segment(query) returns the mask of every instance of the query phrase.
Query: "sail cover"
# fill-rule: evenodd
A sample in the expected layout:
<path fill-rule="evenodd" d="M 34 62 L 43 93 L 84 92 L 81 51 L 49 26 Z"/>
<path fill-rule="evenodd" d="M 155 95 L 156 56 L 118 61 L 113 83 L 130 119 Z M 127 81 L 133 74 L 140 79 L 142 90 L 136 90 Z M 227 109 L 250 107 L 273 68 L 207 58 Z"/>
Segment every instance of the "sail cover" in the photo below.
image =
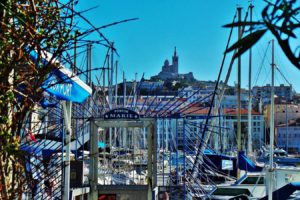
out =
<path fill-rule="evenodd" d="M 258 172 L 262 171 L 262 167 L 257 166 L 246 156 L 244 151 L 240 151 L 238 157 L 239 155 L 239 169 L 244 170 L 250 172 Z"/>

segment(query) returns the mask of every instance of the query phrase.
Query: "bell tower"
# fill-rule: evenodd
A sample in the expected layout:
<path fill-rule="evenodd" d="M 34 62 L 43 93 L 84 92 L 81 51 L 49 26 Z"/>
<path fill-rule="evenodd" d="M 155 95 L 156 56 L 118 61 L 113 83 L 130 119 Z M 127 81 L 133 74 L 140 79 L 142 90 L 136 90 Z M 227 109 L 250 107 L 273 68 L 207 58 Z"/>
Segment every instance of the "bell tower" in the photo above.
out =
<path fill-rule="evenodd" d="M 172 72 L 178 74 L 178 58 L 176 48 L 175 46 L 174 53 L 174 54 L 172 58 Z"/>

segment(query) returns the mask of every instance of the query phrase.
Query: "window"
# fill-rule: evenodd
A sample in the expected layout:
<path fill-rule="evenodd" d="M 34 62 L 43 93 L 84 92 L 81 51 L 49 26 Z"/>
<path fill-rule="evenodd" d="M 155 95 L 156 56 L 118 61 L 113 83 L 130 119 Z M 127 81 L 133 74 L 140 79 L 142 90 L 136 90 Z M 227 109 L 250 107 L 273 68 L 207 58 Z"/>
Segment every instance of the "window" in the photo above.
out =
<path fill-rule="evenodd" d="M 255 183 L 260 184 L 264 184 L 264 177 L 247 177 L 244 181 L 243 180 L 241 184 L 257 184 Z"/>

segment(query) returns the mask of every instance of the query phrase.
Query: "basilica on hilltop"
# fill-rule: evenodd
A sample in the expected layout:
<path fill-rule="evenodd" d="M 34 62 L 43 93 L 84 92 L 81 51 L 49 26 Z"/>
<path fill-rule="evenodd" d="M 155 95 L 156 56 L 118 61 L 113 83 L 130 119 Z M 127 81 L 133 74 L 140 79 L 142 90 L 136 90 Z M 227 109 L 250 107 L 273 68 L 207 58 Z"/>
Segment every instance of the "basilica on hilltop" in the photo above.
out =
<path fill-rule="evenodd" d="M 179 67 L 178 58 L 176 47 L 175 47 L 173 56 L 172 57 L 172 61 L 171 65 L 168 59 L 165 60 L 165 61 L 162 67 L 161 73 L 160 71 L 159 74 L 155 76 L 152 76 L 151 79 L 159 79 L 164 81 L 170 79 L 172 80 L 177 79 L 185 79 L 189 81 L 195 80 L 192 72 L 190 72 L 186 74 L 179 74 L 178 71 Z"/>

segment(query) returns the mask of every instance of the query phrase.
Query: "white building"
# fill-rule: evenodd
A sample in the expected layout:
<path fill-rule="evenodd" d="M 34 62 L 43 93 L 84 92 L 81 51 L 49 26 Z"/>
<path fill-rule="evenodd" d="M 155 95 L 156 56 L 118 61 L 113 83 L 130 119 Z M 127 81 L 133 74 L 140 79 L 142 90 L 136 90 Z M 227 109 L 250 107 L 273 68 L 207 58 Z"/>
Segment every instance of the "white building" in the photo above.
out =
<path fill-rule="evenodd" d="M 232 109 L 226 108 L 228 109 L 223 109 L 222 113 L 223 113 L 221 120 L 222 127 L 226 128 L 227 132 L 224 137 L 228 137 L 223 141 L 228 141 L 228 144 L 226 146 L 230 147 L 232 144 L 233 146 L 236 144 L 237 122 L 237 109 Z M 264 116 L 257 112 L 253 111 L 251 112 L 252 130 L 252 139 L 253 149 L 257 149 L 261 147 L 264 143 Z M 246 109 L 241 109 L 241 123 L 242 141 L 242 145 L 244 148 L 247 146 L 248 124 L 248 110 Z"/>
<path fill-rule="evenodd" d="M 288 153 L 300 153 L 300 125 L 298 122 L 289 123 L 287 127 L 285 124 L 276 127 L 275 131 L 275 140 L 278 147 L 281 148 L 286 149 Z"/>
<path fill-rule="evenodd" d="M 224 95 L 221 102 L 221 107 L 224 108 L 236 108 L 238 107 L 237 102 L 237 96 L 235 95 Z M 244 94 L 241 94 L 241 107 L 244 108 L 248 108 L 248 95 Z"/>
<path fill-rule="evenodd" d="M 259 99 L 261 98 L 264 105 L 270 103 L 271 92 L 271 88 L 270 84 L 265 85 L 267 86 L 254 86 L 252 89 L 252 93 L 255 98 Z M 282 84 L 279 85 L 274 87 L 274 92 L 276 96 L 286 99 L 287 101 L 291 101 L 295 93 L 292 88 L 292 85 L 286 86 Z"/>
<path fill-rule="evenodd" d="M 182 88 L 178 90 L 178 96 L 183 98 L 187 98 L 189 103 L 190 103 L 194 102 L 198 100 L 204 102 L 202 101 L 206 101 L 206 102 L 210 100 L 210 98 L 206 98 L 210 95 L 213 94 L 214 90 L 214 87 L 209 86 L 201 87 L 202 88 L 198 87 L 189 86 L 182 89 Z"/>

